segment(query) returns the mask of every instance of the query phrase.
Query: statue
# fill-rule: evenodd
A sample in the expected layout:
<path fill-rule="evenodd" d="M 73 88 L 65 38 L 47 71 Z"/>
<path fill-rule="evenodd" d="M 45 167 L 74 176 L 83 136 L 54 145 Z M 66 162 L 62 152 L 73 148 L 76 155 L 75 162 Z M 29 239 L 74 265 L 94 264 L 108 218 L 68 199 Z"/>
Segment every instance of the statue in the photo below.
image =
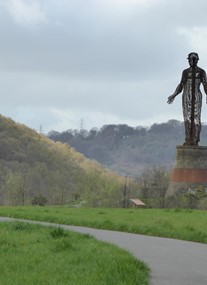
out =
<path fill-rule="evenodd" d="M 201 120 L 202 95 L 200 89 L 200 84 L 202 83 L 207 96 L 207 83 L 206 72 L 197 65 L 199 58 L 198 54 L 192 51 L 188 56 L 188 60 L 190 67 L 183 71 L 181 81 L 172 95 L 168 97 L 168 103 L 171 104 L 174 100 L 177 95 L 183 91 L 182 98 L 183 115 L 184 119 L 185 131 L 185 136 L 186 136 L 184 145 L 190 145 L 197 146 L 200 140 Z"/>

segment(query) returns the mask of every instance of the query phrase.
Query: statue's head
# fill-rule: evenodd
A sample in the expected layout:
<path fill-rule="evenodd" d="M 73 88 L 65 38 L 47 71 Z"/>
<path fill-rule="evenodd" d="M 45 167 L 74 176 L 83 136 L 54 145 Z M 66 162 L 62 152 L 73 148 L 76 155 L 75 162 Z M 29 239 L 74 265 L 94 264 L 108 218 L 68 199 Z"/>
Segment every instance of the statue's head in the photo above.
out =
<path fill-rule="evenodd" d="M 188 59 L 187 57 L 190 66 L 195 66 L 197 63 L 199 59 L 199 57 L 197 53 L 193 52 L 192 52 L 188 54 Z"/>
<path fill-rule="evenodd" d="M 193 58 L 197 58 L 198 61 L 199 59 L 199 57 L 197 53 L 193 52 L 192 52 L 188 54 L 188 58 L 187 59 Z"/>

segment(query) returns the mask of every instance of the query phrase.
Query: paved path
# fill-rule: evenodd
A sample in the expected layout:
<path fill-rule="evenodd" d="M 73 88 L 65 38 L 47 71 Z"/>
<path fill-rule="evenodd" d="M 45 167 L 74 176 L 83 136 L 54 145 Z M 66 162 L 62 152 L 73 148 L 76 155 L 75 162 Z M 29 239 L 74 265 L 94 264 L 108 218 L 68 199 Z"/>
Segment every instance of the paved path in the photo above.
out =
<path fill-rule="evenodd" d="M 46 226 L 52 226 L 50 225 L 60 226 L 67 230 L 70 230 L 82 233 L 88 233 L 100 240 L 109 242 L 117 245 L 122 248 L 126 249 L 132 253 L 136 257 L 147 263 L 151 269 L 151 285 L 207 285 L 207 245 L 205 244 L 196 243 L 171 239 L 153 237 L 135 234 L 126 233 L 104 230 L 99 230 L 90 228 L 73 226 L 60 225 L 41 222 L 31 222 L 42 224 Z M 0 218 L 0 221 L 10 221 L 13 219 L 7 218 Z"/>

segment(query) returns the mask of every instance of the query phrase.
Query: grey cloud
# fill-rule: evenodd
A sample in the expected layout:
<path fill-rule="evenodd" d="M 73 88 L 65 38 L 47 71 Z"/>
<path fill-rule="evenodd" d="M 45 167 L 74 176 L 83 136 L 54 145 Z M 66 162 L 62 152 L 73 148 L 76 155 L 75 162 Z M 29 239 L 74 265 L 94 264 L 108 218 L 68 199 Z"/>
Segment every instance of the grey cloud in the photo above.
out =
<path fill-rule="evenodd" d="M 32 29 L 24 28 L 14 25 L 8 27 L 9 31 L 3 39 L 4 44 L 0 48 L 2 56 L 2 63 L 10 67 L 10 69 L 35 70 L 50 72 L 63 72 L 77 76 L 86 77 L 96 75 L 109 77 L 112 76 L 121 76 L 130 77 L 134 74 L 143 77 L 144 73 L 149 76 L 155 76 L 158 72 L 157 66 L 162 62 L 162 67 L 159 71 L 164 73 L 169 64 L 166 63 L 170 52 L 174 56 L 173 46 L 177 48 L 181 47 L 182 40 L 169 25 L 160 26 L 166 21 L 161 8 L 159 20 L 157 24 L 157 11 L 142 14 L 134 12 L 132 16 L 129 15 L 121 21 L 110 20 L 107 24 L 107 14 L 103 15 L 100 21 L 95 14 L 87 13 L 83 9 L 79 12 L 79 7 L 71 7 L 64 9 L 68 12 L 68 16 L 65 12 L 57 17 L 61 19 L 62 25 L 54 25 L 53 23 Z M 174 37 L 167 37 L 171 32 Z M 13 48 L 7 50 L 8 45 Z M 74 10 L 74 15 L 70 9 Z"/>
<path fill-rule="evenodd" d="M 31 110 L 37 110 L 40 114 L 43 107 L 46 111 L 53 107 L 59 110 L 79 110 L 79 114 L 86 112 L 108 114 L 127 120 L 141 121 L 159 118 L 161 114 L 166 120 L 181 114 L 181 103 L 179 99 L 170 108 L 166 103 L 166 98 L 172 93 L 179 82 L 182 70 L 187 66 L 186 56 L 191 50 L 191 44 L 184 36 L 178 33 L 180 27 L 192 28 L 201 25 L 207 25 L 204 15 L 207 7 L 206 1 L 202 0 L 195 1 L 189 0 L 187 4 L 180 0 L 168 1 L 160 1 L 155 5 L 145 7 L 135 6 L 125 11 L 107 7 L 104 1 L 95 0 L 81 1 L 65 1 L 46 0 L 43 2 L 39 2 L 48 20 L 35 25 L 19 25 L 5 9 L 0 8 L 0 85 L 2 97 L 2 105 L 9 106 L 8 110 L 14 109 L 18 107 L 22 115 L 14 115 L 24 121 L 27 116 L 26 105 Z M 41 115 L 42 120 L 50 121 L 52 125 L 57 118 L 48 110 L 47 120 Z M 2 111 L 6 113 L 7 108 L 2 106 Z M 31 124 L 33 117 L 27 120 Z M 200 62 L 206 62 L 205 57 Z"/>

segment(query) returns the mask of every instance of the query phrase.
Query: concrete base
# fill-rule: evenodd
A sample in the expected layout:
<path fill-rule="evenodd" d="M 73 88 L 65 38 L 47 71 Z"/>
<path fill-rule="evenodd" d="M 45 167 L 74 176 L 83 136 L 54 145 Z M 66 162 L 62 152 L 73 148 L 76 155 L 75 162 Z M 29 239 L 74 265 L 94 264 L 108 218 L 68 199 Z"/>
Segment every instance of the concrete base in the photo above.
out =
<path fill-rule="evenodd" d="M 166 199 L 172 196 L 177 195 L 183 194 L 189 191 L 193 191 L 197 188 L 201 186 L 207 189 L 207 147 L 201 146 L 177 146 L 176 157 L 176 161 L 173 169 L 171 175 L 170 183 L 168 189 L 166 193 Z"/>

